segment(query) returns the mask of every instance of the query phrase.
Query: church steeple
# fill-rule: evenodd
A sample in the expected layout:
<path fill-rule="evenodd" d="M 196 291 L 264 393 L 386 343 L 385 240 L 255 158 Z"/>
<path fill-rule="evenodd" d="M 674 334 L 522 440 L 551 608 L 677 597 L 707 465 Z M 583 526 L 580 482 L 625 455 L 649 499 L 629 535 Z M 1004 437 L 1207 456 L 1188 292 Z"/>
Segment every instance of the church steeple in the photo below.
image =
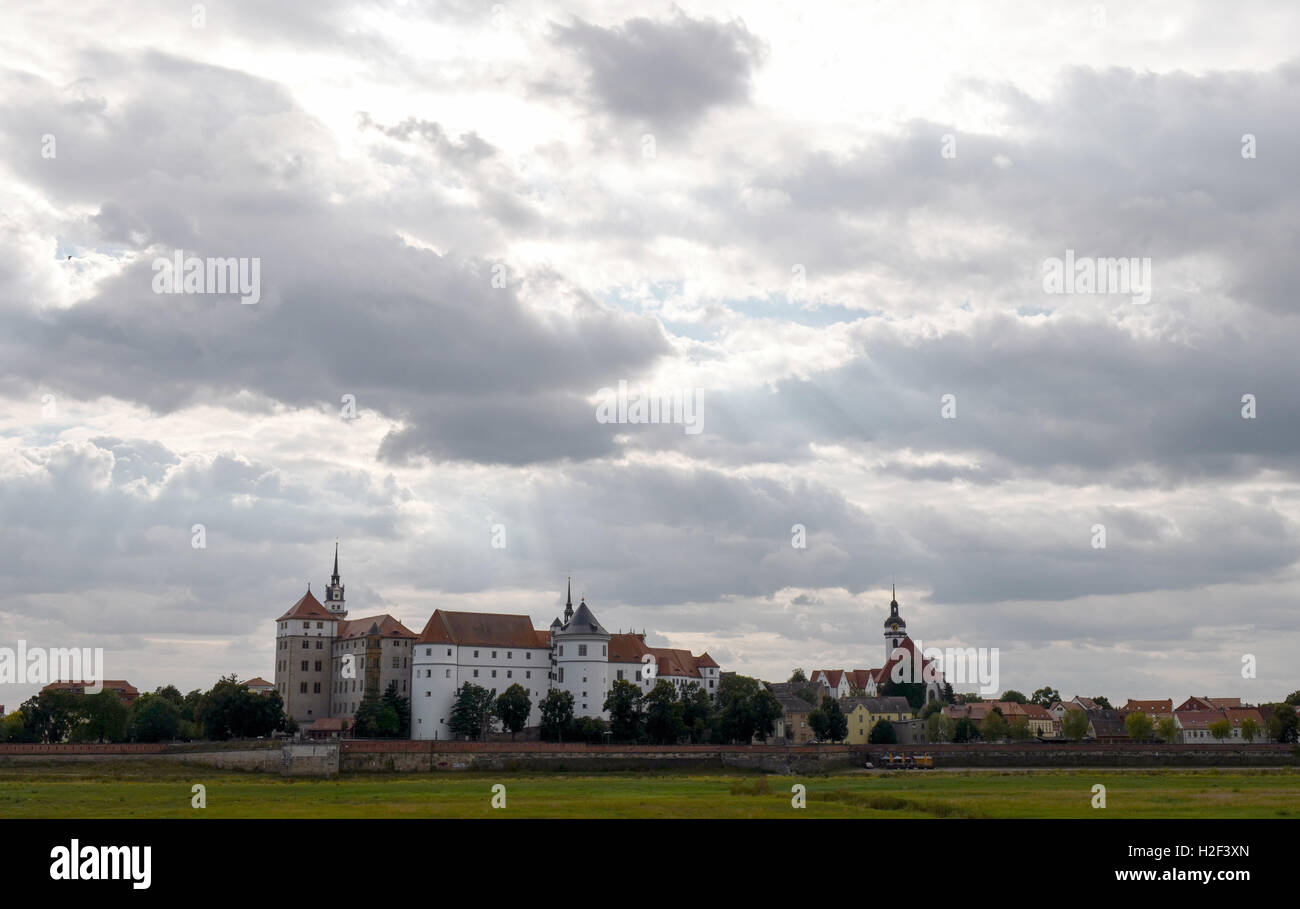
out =
<path fill-rule="evenodd" d="M 345 588 L 341 582 L 338 564 L 338 543 L 336 539 L 336 546 L 333 571 L 329 584 L 326 589 L 323 604 L 328 611 L 337 615 L 341 618 L 346 617 L 346 610 L 344 592 Z"/>
<path fill-rule="evenodd" d="M 884 621 L 885 657 L 887 664 L 893 653 L 907 636 L 906 623 L 899 613 L 899 605 L 896 598 L 896 588 L 891 583 L 891 591 L 890 614 Z"/>
<path fill-rule="evenodd" d="M 564 624 L 567 625 L 573 617 L 574 611 L 571 596 L 571 575 L 568 579 L 568 588 L 566 602 L 566 606 L 564 614 Z"/>

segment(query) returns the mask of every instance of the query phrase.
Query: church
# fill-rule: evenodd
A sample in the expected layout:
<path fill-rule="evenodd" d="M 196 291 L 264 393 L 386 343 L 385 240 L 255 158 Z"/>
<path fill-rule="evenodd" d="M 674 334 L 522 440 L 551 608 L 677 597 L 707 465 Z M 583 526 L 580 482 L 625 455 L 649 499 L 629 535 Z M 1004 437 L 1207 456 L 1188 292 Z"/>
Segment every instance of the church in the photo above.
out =
<path fill-rule="evenodd" d="M 526 725 L 540 725 L 540 702 L 553 687 L 568 691 L 574 698 L 574 717 L 608 718 L 603 702 L 615 681 L 629 681 L 646 694 L 662 678 L 681 690 L 693 684 L 715 696 L 720 682 L 720 667 L 706 652 L 696 656 L 685 650 L 647 646 L 644 633 L 611 633 L 602 626 L 583 597 L 575 609 L 569 585 L 563 617 L 556 617 L 547 630 L 536 629 L 528 615 L 460 612 L 436 609 L 418 635 L 387 614 L 348 619 L 336 545 L 334 569 L 322 603 L 309 591 L 278 619 L 275 686 L 284 701 L 286 713 L 304 727 L 324 718 L 351 719 L 365 694 L 372 690 L 381 694 L 392 681 L 411 704 L 411 739 L 452 739 L 448 724 L 457 689 L 470 682 L 498 694 L 515 683 L 523 686 L 533 705 Z"/>

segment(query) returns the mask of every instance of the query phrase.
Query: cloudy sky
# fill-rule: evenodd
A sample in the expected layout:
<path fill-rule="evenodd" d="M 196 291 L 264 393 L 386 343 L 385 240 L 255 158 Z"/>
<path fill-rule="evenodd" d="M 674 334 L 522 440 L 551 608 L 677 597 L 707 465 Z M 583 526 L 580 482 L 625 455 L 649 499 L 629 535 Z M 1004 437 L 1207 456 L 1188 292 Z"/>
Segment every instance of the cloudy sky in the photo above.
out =
<path fill-rule="evenodd" d="M 528 613 L 542 627 L 561 610 L 567 574 L 609 629 L 646 629 L 653 642 L 711 652 L 726 669 L 782 680 L 793 669 L 879 666 L 891 578 L 913 635 L 928 645 L 1000 648 L 1002 686 L 1117 698 L 1228 695 L 1270 701 L 1296 689 L 1300 450 L 1300 259 L 1300 8 L 1292 4 L 928 2 L 681 4 L 283 0 L 4 2 L 0 19 L 0 644 L 104 647 L 108 674 L 145 688 L 209 686 L 219 674 L 273 675 L 273 618 L 327 579 L 336 537 L 352 616 L 389 612 L 418 632 L 434 608 Z M 260 297 L 154 293 L 155 259 L 185 256 L 260 259 Z M 1149 259 L 1151 295 L 1045 292 L 1044 263 L 1067 256 Z M 600 390 L 619 385 L 700 395 L 702 429 L 598 421 Z M 0 691 L 10 710 L 35 689 L 15 684 Z M 1254 655 L 1258 678 L 1242 678 L 1242 656 Z"/>

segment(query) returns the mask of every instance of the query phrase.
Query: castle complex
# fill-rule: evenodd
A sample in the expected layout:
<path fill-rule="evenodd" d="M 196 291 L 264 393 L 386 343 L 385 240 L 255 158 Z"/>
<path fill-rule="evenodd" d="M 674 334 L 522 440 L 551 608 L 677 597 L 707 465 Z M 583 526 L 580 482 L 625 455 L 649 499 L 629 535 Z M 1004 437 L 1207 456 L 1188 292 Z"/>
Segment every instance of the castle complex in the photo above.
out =
<path fill-rule="evenodd" d="M 367 692 L 382 694 L 392 681 L 411 704 L 411 739 L 452 738 L 448 724 L 457 689 L 469 682 L 498 694 L 517 682 L 533 702 L 527 726 L 540 724 L 539 703 L 553 687 L 569 692 L 574 698 L 574 716 L 609 718 L 603 704 L 614 681 L 629 681 L 647 693 L 660 678 L 681 689 L 693 684 L 712 695 L 717 693 L 721 668 L 706 652 L 697 656 L 686 650 L 647 646 L 644 633 L 611 633 L 602 626 L 582 597 L 576 609 L 568 593 L 563 619 L 556 617 L 547 631 L 535 629 L 528 615 L 435 611 L 418 636 L 389 614 L 348 620 L 336 546 L 334 569 L 322 603 L 309 591 L 278 619 L 275 683 L 288 715 L 305 726 L 326 718 L 351 719 Z"/>

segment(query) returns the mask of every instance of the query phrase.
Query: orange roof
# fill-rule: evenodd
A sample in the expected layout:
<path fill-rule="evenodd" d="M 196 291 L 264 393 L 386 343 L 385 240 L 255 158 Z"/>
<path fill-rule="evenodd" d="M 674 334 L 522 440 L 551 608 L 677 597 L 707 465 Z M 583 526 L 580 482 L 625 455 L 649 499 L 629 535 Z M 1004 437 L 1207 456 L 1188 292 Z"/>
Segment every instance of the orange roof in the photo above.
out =
<path fill-rule="evenodd" d="M 841 679 L 843 675 L 843 670 L 818 670 L 814 675 L 820 675 L 824 677 L 830 688 L 838 688 Z"/>
<path fill-rule="evenodd" d="M 658 648 L 648 648 L 656 656 L 657 676 L 686 677 L 701 678 L 695 659 L 688 650 L 682 649 Z"/>
<path fill-rule="evenodd" d="M 255 677 L 242 683 L 246 687 L 264 687 L 273 688 L 274 684 L 260 677 Z"/>
<path fill-rule="evenodd" d="M 1264 726 L 1264 721 L 1262 715 L 1256 708 L 1229 707 L 1224 710 L 1227 718 L 1234 727 L 1239 727 L 1245 719 L 1253 719 L 1257 725 Z"/>
<path fill-rule="evenodd" d="M 461 645 L 475 644 L 489 646 L 529 648 L 544 648 L 549 646 L 549 635 L 534 629 L 530 617 L 521 615 L 459 612 L 444 611 L 439 609 L 434 612 L 418 638 L 416 643 L 447 643 Z"/>
<path fill-rule="evenodd" d="M 1172 699 L 1156 700 L 1141 700 L 1129 699 L 1123 710 L 1131 712 L 1140 712 L 1150 714 L 1172 713 L 1173 708 Z"/>
<path fill-rule="evenodd" d="M 720 668 L 719 666 L 706 651 L 700 657 L 696 658 L 696 667 L 715 668 Z"/>
<path fill-rule="evenodd" d="M 610 662 L 633 663 L 640 663 L 644 654 L 651 652 L 644 642 L 644 635 L 637 633 L 613 633 L 610 637 L 608 658 Z"/>
<path fill-rule="evenodd" d="M 112 680 L 106 679 L 96 683 L 84 680 L 56 681 L 43 686 L 42 691 L 57 690 L 82 690 L 87 687 L 97 684 L 108 690 L 112 690 L 133 698 L 138 695 L 138 689 L 125 680 Z"/>
<path fill-rule="evenodd" d="M 369 633 L 373 626 L 378 625 L 380 634 L 387 638 L 416 638 L 415 633 L 408 629 L 400 622 L 387 613 L 377 616 L 340 621 L 338 632 L 338 638 L 350 638 L 362 636 Z"/>
<path fill-rule="evenodd" d="M 309 590 L 301 599 L 294 604 L 285 614 L 279 617 L 276 621 L 282 621 L 292 619 L 339 621 L 339 617 L 325 609 Z"/>

